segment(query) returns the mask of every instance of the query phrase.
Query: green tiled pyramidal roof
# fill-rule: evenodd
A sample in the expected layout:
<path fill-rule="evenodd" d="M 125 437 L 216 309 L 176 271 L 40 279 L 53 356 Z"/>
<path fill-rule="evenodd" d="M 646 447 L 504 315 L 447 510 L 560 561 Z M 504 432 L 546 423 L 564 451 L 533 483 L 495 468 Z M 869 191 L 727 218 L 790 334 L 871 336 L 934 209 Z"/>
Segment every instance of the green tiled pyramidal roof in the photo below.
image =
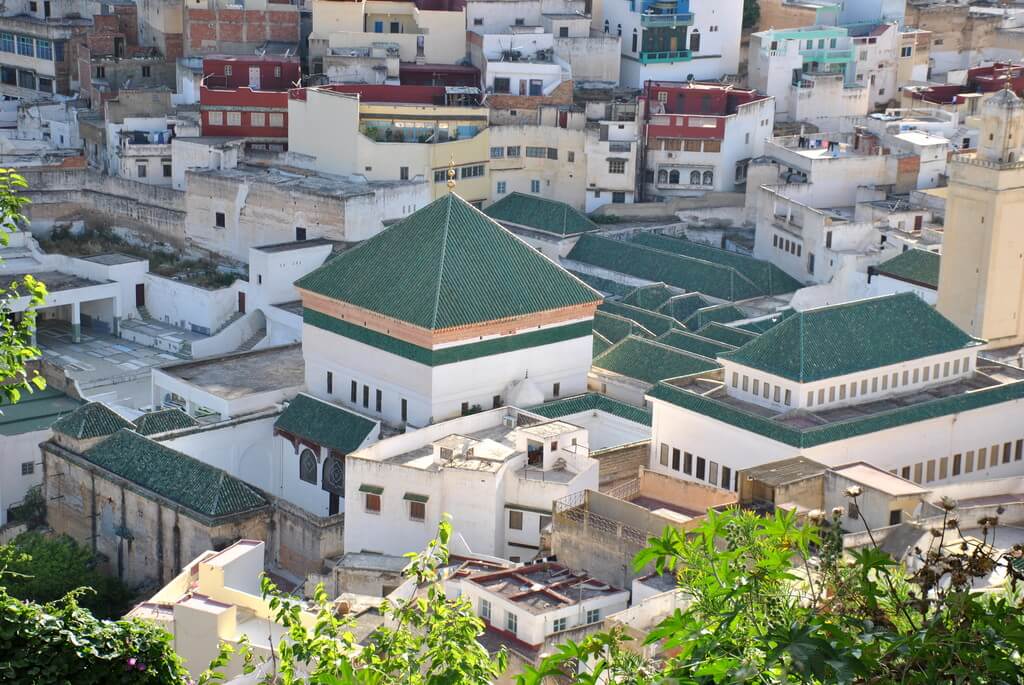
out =
<path fill-rule="evenodd" d="M 525 410 L 547 418 L 555 419 L 587 411 L 601 411 L 644 425 L 651 426 L 651 412 L 619 401 L 598 393 L 587 393 L 531 407 Z"/>
<path fill-rule="evenodd" d="M 695 334 L 678 330 L 673 330 L 655 339 L 663 344 L 713 360 L 721 353 L 737 349 L 733 346 Z"/>
<path fill-rule="evenodd" d="M 637 288 L 621 299 L 623 303 L 654 311 L 655 311 L 676 294 L 663 283 L 657 283 Z"/>
<path fill-rule="evenodd" d="M 714 305 L 699 309 L 683 322 L 687 328 L 696 330 L 712 322 L 724 323 L 749 318 L 749 316 L 741 310 L 733 305 L 726 304 L 722 305 Z"/>
<path fill-rule="evenodd" d="M 716 322 L 712 322 L 700 328 L 696 331 L 698 335 L 731 345 L 735 347 L 739 347 L 744 345 L 757 337 L 758 333 L 740 329 L 736 327 L 732 327 Z"/>
<path fill-rule="evenodd" d="M 631 334 L 643 337 L 655 338 L 655 334 L 633 320 L 625 317 L 603 311 L 599 309 L 595 314 L 593 330 L 614 344 Z"/>
<path fill-rule="evenodd" d="M 795 313 L 792 308 L 787 308 L 768 317 L 736 326 L 734 327 L 747 331 L 759 334 L 768 330 Z"/>
<path fill-rule="evenodd" d="M 290 403 L 275 423 L 275 429 L 282 430 L 294 435 L 305 438 L 346 455 L 359 448 L 370 433 L 377 428 L 376 422 L 338 406 L 315 398 L 305 394 L 299 394 Z"/>
<path fill-rule="evenodd" d="M 908 361 L 983 344 L 961 330 L 913 293 L 902 293 L 812 309 L 796 313 L 737 350 L 720 354 L 721 358 L 798 382 L 810 382 Z"/>
<path fill-rule="evenodd" d="M 633 289 L 631 286 L 615 281 L 579 271 L 569 270 L 570 273 L 599 292 L 617 296 L 624 296 L 630 293 Z"/>
<path fill-rule="evenodd" d="M 593 360 L 594 367 L 639 380 L 653 385 L 661 380 L 710 371 L 719 368 L 719 364 L 709 359 L 685 353 L 676 348 L 636 336 L 629 336 L 621 341 Z"/>
<path fill-rule="evenodd" d="M 698 310 L 705 307 L 711 306 L 715 304 L 699 293 L 687 293 L 687 294 L 675 296 L 665 302 L 659 307 L 658 312 L 672 317 L 680 321 L 684 321 L 694 314 Z"/>
<path fill-rule="evenodd" d="M 54 422 L 52 426 L 53 430 L 79 440 L 86 440 L 111 435 L 124 428 L 134 428 L 133 424 L 119 415 L 107 406 L 99 402 L 89 402 Z"/>
<path fill-rule="evenodd" d="M 940 255 L 930 251 L 918 249 L 908 249 L 900 254 L 876 266 L 875 271 L 880 274 L 933 289 L 938 289 L 939 274 L 941 259 Z"/>
<path fill-rule="evenodd" d="M 135 430 L 141 435 L 146 436 L 164 432 L 197 426 L 198 422 L 180 409 L 173 408 L 144 414 L 134 419 Z"/>
<path fill-rule="evenodd" d="M 685 328 L 681 323 L 670 317 L 662 315 L 646 309 L 611 301 L 606 301 L 599 306 L 599 311 L 609 313 L 629 319 L 639 324 L 656 335 L 660 335 L 676 327 Z"/>
<path fill-rule="evenodd" d="M 341 254 L 296 282 L 298 287 L 427 329 L 443 329 L 600 301 L 601 295 L 456 195 L 448 194 L 357 246 Z"/>
<path fill-rule="evenodd" d="M 512 192 L 491 205 L 483 212 L 494 219 L 507 222 L 562 236 L 575 235 L 598 229 L 598 225 L 577 210 L 565 203 L 517 192 Z"/>
<path fill-rule="evenodd" d="M 208 517 L 214 518 L 231 515 L 264 507 L 269 503 L 256 489 L 223 471 L 127 429 L 123 429 L 85 452 L 85 459 L 141 487 Z"/>
<path fill-rule="evenodd" d="M 746 277 L 767 295 L 774 295 L 792 292 L 802 287 L 800 283 L 774 264 L 745 255 L 679 238 L 650 233 L 639 233 L 631 241 L 645 246 L 714 263 L 733 268 Z"/>
<path fill-rule="evenodd" d="M 709 296 L 731 301 L 746 299 L 767 294 L 763 289 L 732 267 L 652 248 L 636 243 L 610 239 L 593 234 L 583 234 L 568 255 L 566 259 L 584 263 L 655 282 L 662 282 L 685 291 L 703 293 Z"/>

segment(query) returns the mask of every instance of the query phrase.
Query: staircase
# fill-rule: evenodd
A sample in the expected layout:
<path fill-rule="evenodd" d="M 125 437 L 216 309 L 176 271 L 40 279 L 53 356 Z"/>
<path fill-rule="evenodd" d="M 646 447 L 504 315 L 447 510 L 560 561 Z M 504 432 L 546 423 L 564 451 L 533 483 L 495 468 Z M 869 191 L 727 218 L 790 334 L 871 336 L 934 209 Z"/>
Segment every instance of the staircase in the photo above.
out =
<path fill-rule="evenodd" d="M 148 311 L 148 309 L 144 306 L 137 306 L 136 308 L 139 315 L 142 320 L 148 320 L 152 318 Z"/>
<path fill-rule="evenodd" d="M 236 311 L 215 330 L 210 335 L 216 335 L 222 331 L 228 326 L 243 316 L 245 315 Z"/>
<path fill-rule="evenodd" d="M 259 329 L 250 337 L 241 343 L 241 345 L 237 348 L 236 352 L 243 352 L 251 350 L 256 344 L 266 336 L 266 327 L 265 325 Z"/>

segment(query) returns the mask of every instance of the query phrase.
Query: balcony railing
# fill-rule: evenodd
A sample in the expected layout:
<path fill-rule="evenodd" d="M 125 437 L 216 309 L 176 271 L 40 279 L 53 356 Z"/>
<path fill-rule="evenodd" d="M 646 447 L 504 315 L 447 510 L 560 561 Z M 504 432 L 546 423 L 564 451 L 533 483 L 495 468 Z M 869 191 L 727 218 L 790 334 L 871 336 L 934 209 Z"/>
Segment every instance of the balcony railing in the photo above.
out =
<path fill-rule="evenodd" d="M 640 63 L 645 64 L 682 61 L 688 61 L 692 59 L 692 53 L 688 50 L 680 50 L 676 51 L 652 52 L 640 52 Z"/>
<path fill-rule="evenodd" d="M 667 27 L 688 26 L 692 25 L 694 17 L 693 13 L 675 13 L 671 14 L 641 14 L 641 25 L 646 28 L 659 27 Z"/>
<path fill-rule="evenodd" d="M 851 49 L 812 49 L 810 50 L 801 50 L 800 53 L 806 61 L 829 63 L 846 62 L 852 60 L 853 57 Z"/>

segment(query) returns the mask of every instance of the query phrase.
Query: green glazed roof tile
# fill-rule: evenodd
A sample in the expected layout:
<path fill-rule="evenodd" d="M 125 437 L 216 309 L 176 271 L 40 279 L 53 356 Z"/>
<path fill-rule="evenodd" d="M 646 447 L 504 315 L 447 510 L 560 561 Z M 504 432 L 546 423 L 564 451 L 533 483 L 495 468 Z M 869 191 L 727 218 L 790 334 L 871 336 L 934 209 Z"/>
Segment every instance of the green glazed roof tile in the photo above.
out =
<path fill-rule="evenodd" d="M 667 287 L 664 283 L 657 283 L 637 288 L 621 299 L 624 304 L 635 306 L 653 311 L 656 311 L 675 294 L 672 290 Z"/>
<path fill-rule="evenodd" d="M 651 338 L 656 337 L 654 333 L 648 330 L 638 323 L 631 319 L 604 311 L 599 309 L 595 314 L 593 330 L 601 335 L 613 344 L 618 342 L 631 334 Z"/>
<path fill-rule="evenodd" d="M 684 321 L 694 314 L 697 310 L 715 304 L 699 293 L 689 293 L 675 296 L 663 303 L 658 310 L 661 313 L 672 317 L 680 321 Z"/>
<path fill-rule="evenodd" d="M 684 322 L 687 328 L 696 330 L 712 322 L 727 323 L 738 320 L 749 318 L 747 314 L 733 305 L 724 304 L 722 305 L 714 305 L 699 309 L 688 318 Z"/>
<path fill-rule="evenodd" d="M 660 335 L 674 328 L 685 328 L 682 324 L 671 317 L 665 316 L 646 309 L 611 301 L 606 301 L 599 306 L 599 311 L 627 318 L 634 321 L 656 335 Z"/>
<path fill-rule="evenodd" d="M 731 267 L 751 280 L 764 294 L 773 295 L 792 292 L 803 286 L 798 281 L 770 262 L 718 248 L 700 244 L 684 239 L 649 233 L 640 233 L 634 237 L 632 241 L 649 247 Z"/>
<path fill-rule="evenodd" d="M 599 333 L 595 331 L 593 334 L 592 357 L 596 357 L 598 356 L 612 346 L 613 343 Z"/>
<path fill-rule="evenodd" d="M 903 362 L 983 344 L 960 329 L 913 293 L 902 293 L 812 309 L 796 313 L 737 350 L 721 354 L 720 358 L 799 382 L 811 382 Z"/>
<path fill-rule="evenodd" d="M 123 429 L 85 452 L 85 459 L 135 484 L 208 517 L 220 517 L 264 507 L 269 503 L 256 489 L 223 471 L 127 429 Z"/>
<path fill-rule="evenodd" d="M 612 296 L 624 296 L 630 293 L 633 289 L 631 286 L 623 284 L 613 280 L 578 271 L 569 270 L 569 272 L 591 287 L 600 292 Z"/>
<path fill-rule="evenodd" d="M 89 402 L 54 422 L 52 426 L 53 430 L 79 440 L 84 440 L 111 435 L 124 428 L 134 428 L 133 424 L 119 415 L 107 406 L 99 402 Z"/>
<path fill-rule="evenodd" d="M 290 403 L 275 423 L 275 428 L 299 437 L 305 438 L 343 454 L 347 454 L 359 448 L 367 437 L 377 426 L 376 422 L 338 406 L 300 393 Z"/>
<path fill-rule="evenodd" d="M 736 326 L 734 327 L 750 332 L 759 334 L 768 330 L 795 313 L 795 309 L 787 308 L 768 317 Z"/>
<path fill-rule="evenodd" d="M 582 412 L 599 410 L 643 425 L 651 426 L 651 415 L 650 411 L 627 404 L 598 393 L 587 393 L 527 408 L 527 411 L 551 419 L 561 418 Z"/>
<path fill-rule="evenodd" d="M 676 348 L 653 341 L 630 335 L 593 360 L 594 367 L 652 384 L 656 383 L 660 380 L 710 371 L 719 368 L 719 364 L 712 360 L 683 352 Z"/>
<path fill-rule="evenodd" d="M 366 241 L 341 254 L 296 282 L 298 287 L 427 329 L 443 329 L 601 301 L 601 295 L 456 195 L 448 194 Z"/>
<path fill-rule="evenodd" d="M 712 322 L 702 327 L 696 331 L 698 335 L 737 347 L 744 345 L 757 337 L 757 333 L 739 329 L 715 322 Z"/>
<path fill-rule="evenodd" d="M 147 436 L 163 432 L 198 426 L 198 422 L 180 409 L 175 408 L 146 413 L 134 419 L 135 430 L 141 435 Z"/>
<path fill-rule="evenodd" d="M 714 360 L 719 353 L 734 350 L 734 346 L 695 334 L 678 330 L 674 330 L 656 338 L 657 341 L 684 351 Z"/>
<path fill-rule="evenodd" d="M 938 284 L 941 258 L 939 254 L 929 251 L 915 248 L 909 249 L 894 257 L 877 265 L 874 270 L 880 274 L 933 289 L 938 289 Z"/>
<path fill-rule="evenodd" d="M 732 301 L 746 299 L 767 294 L 764 290 L 734 268 L 686 256 L 652 248 L 636 243 L 609 239 L 593 234 L 583 234 L 566 258 L 583 263 L 655 282 L 660 282 L 690 292 L 698 292 L 721 299 Z"/>
<path fill-rule="evenodd" d="M 518 192 L 512 192 L 489 206 L 483 213 L 496 220 L 512 223 L 561 236 L 576 235 L 600 228 L 579 211 L 564 203 Z"/>

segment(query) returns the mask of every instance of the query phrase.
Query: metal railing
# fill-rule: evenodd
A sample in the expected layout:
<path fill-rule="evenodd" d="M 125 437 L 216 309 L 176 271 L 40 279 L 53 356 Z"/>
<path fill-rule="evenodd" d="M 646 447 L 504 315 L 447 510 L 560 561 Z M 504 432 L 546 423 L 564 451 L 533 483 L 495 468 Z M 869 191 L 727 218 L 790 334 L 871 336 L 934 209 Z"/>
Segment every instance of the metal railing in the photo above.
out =
<path fill-rule="evenodd" d="M 644 27 L 665 27 L 688 26 L 692 24 L 694 17 L 693 13 L 677 13 L 673 14 L 641 14 L 641 25 Z"/>
<path fill-rule="evenodd" d="M 587 509 L 586 490 L 556 500 L 554 504 L 553 519 L 555 527 L 572 528 L 579 534 L 602 538 L 612 536 L 641 547 L 647 544 L 647 533 L 633 527 L 592 512 Z M 639 480 L 618 486 L 628 492 L 631 487 L 639 489 Z M 606 494 L 617 497 L 614 493 L 616 488 Z"/>
<path fill-rule="evenodd" d="M 639 58 L 641 63 L 646 65 L 652 63 L 680 61 L 686 61 L 690 60 L 692 56 L 690 50 L 679 50 L 675 51 L 647 52 L 641 52 Z"/>

